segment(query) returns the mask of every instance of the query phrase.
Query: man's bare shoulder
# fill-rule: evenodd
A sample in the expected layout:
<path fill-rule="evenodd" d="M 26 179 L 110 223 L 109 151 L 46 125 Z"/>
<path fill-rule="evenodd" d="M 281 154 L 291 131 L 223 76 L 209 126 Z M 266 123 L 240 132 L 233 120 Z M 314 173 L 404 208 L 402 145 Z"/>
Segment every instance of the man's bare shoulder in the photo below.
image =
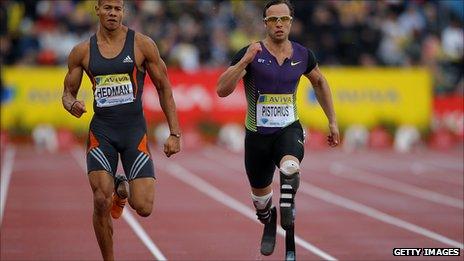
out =
<path fill-rule="evenodd" d="M 74 46 L 69 56 L 69 59 L 71 59 L 75 61 L 81 61 L 87 56 L 88 56 L 90 49 L 90 40 L 87 40 L 83 41 Z"/>
<path fill-rule="evenodd" d="M 81 42 L 74 46 L 74 49 L 73 47 L 72 52 L 76 52 L 74 53 L 81 55 L 87 54 L 88 51 L 89 53 L 90 47 L 90 40 L 88 39 L 86 40 Z"/>
<path fill-rule="evenodd" d="M 143 49 L 143 48 L 147 48 L 154 45 L 156 46 L 155 42 L 148 36 L 138 32 L 135 32 L 135 42 L 139 47 Z"/>

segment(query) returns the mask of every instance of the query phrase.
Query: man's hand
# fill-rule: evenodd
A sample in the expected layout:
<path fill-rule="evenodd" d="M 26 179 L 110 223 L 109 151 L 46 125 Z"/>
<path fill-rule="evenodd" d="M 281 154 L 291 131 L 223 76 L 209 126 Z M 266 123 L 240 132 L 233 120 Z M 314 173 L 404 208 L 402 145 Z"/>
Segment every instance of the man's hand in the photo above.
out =
<path fill-rule="evenodd" d="M 169 157 L 174 154 L 180 151 L 180 138 L 178 137 L 173 136 L 169 136 L 164 145 L 164 153 L 165 153 L 167 157 Z"/>
<path fill-rule="evenodd" d="M 252 44 L 248 47 L 246 52 L 242 58 L 242 61 L 248 64 L 252 62 L 254 59 L 257 53 L 262 51 L 262 48 L 259 42 L 257 42 Z"/>
<path fill-rule="evenodd" d="M 79 100 L 75 100 L 77 101 L 73 102 L 71 106 L 68 111 L 74 116 L 78 118 L 80 118 L 81 117 L 83 113 L 87 112 L 86 110 L 84 101 Z"/>
<path fill-rule="evenodd" d="M 327 141 L 329 146 L 333 147 L 337 146 L 340 142 L 339 137 L 339 132 L 337 124 L 336 123 L 334 124 L 329 124 L 329 129 L 330 133 L 327 137 Z"/>

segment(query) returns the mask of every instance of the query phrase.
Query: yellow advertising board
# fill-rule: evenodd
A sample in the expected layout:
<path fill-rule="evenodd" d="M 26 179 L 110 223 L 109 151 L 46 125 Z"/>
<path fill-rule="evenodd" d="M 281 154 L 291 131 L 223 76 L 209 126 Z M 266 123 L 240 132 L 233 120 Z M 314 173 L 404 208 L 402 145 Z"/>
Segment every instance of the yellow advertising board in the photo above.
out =
<path fill-rule="evenodd" d="M 57 127 L 69 128 L 74 130 L 81 131 L 87 130 L 93 111 L 92 107 L 93 97 L 91 84 L 87 77 L 84 75 L 78 98 L 85 100 L 87 112 L 82 117 L 78 119 L 69 114 L 63 107 L 61 100 L 63 89 L 64 78 L 67 71 L 65 68 L 57 67 L 44 68 L 24 67 L 3 68 L 2 72 L 5 89 L 8 89 L 10 93 L 8 98 L 2 101 L 1 116 L 1 123 L 2 129 L 16 128 L 30 130 L 35 126 L 39 124 L 51 124 Z"/>
<path fill-rule="evenodd" d="M 432 110 L 432 79 L 426 69 L 417 68 L 321 68 L 322 72 L 328 81 L 332 92 L 334 105 L 340 127 L 345 127 L 351 124 L 360 124 L 370 127 L 381 124 L 410 124 L 424 129 L 429 126 Z M 299 84 L 297 98 L 297 103 L 300 120 L 307 127 L 323 130 L 327 130 L 327 119 L 318 103 L 313 89 L 307 77 L 302 77 Z"/>
<path fill-rule="evenodd" d="M 362 124 L 369 127 L 384 123 L 395 124 L 409 124 L 422 128 L 428 128 L 431 116 L 432 96 L 431 79 L 429 73 L 425 69 L 409 68 L 390 69 L 386 68 L 322 68 L 321 70 L 327 79 L 331 89 L 338 122 L 341 128 L 351 124 Z M 86 131 L 92 115 L 93 95 L 90 80 L 84 75 L 78 98 L 84 100 L 86 104 L 87 112 L 79 119 L 72 116 L 62 107 L 61 99 L 66 68 L 58 67 L 41 68 L 33 67 L 9 67 L 1 70 L 5 88 L 11 91 L 8 98 L 2 100 L 1 119 L 1 129 L 15 129 L 30 130 L 38 124 L 47 123 L 58 127 L 63 127 L 78 131 Z M 297 98 L 297 105 L 299 117 L 303 124 L 310 128 L 327 130 L 327 120 L 315 97 L 314 91 L 308 79 L 303 76 L 299 84 Z M 173 84 L 173 88 L 180 115 L 187 115 L 192 108 L 184 106 L 188 99 L 182 99 L 182 85 Z M 211 97 L 217 98 L 212 86 Z M 245 112 L 246 107 L 234 109 Z M 238 97 L 244 101 L 246 97 Z M 217 78 L 210 81 L 215 82 Z"/>

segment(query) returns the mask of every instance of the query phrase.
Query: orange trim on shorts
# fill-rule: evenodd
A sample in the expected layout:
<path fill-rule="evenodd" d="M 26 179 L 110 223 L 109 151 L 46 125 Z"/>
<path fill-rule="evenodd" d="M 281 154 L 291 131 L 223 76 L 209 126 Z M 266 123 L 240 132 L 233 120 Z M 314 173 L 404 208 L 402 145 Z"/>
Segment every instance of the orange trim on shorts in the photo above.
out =
<path fill-rule="evenodd" d="M 137 96 L 138 87 L 137 76 L 137 68 L 138 67 L 134 66 L 133 72 L 132 74 L 135 86 L 134 98 L 138 97 Z"/>
<path fill-rule="evenodd" d="M 93 131 L 89 131 L 89 139 L 87 153 L 92 149 L 97 147 L 99 146 L 99 142 L 98 141 L 92 132 Z"/>
<path fill-rule="evenodd" d="M 147 136 L 145 133 L 142 139 L 139 144 L 139 145 L 137 149 L 142 152 L 147 153 L 145 154 L 151 155 L 148 148 L 147 137 Z"/>

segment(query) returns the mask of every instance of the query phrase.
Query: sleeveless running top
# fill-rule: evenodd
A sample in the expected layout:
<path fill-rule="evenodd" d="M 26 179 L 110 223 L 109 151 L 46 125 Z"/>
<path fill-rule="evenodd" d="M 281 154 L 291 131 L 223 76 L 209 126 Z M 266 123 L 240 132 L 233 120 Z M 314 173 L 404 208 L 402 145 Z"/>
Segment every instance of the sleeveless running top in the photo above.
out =
<path fill-rule="evenodd" d="M 276 58 L 268 51 L 262 42 L 260 42 L 263 51 L 257 53 L 254 59 L 246 68 L 246 73 L 243 79 L 245 88 L 245 92 L 248 104 L 245 125 L 248 130 L 264 134 L 271 134 L 291 124 L 299 119 L 297 112 L 296 99 L 296 90 L 301 76 L 310 72 L 317 64 L 316 59 L 312 51 L 301 45 L 295 42 L 291 41 L 293 52 L 291 59 L 285 59 L 282 65 L 279 65 Z M 248 45 L 239 51 L 232 60 L 231 65 L 234 65 L 239 62 L 246 52 Z"/>
<path fill-rule="evenodd" d="M 108 59 L 102 56 L 98 48 L 96 33 L 90 39 L 90 49 L 89 72 L 93 84 L 94 98 L 93 108 L 95 117 L 111 123 L 129 122 L 135 119 L 143 118 L 142 100 L 141 100 L 143 89 L 145 75 L 145 71 L 139 71 L 136 66 L 134 53 L 135 31 L 128 29 L 123 49 L 116 57 Z"/>

